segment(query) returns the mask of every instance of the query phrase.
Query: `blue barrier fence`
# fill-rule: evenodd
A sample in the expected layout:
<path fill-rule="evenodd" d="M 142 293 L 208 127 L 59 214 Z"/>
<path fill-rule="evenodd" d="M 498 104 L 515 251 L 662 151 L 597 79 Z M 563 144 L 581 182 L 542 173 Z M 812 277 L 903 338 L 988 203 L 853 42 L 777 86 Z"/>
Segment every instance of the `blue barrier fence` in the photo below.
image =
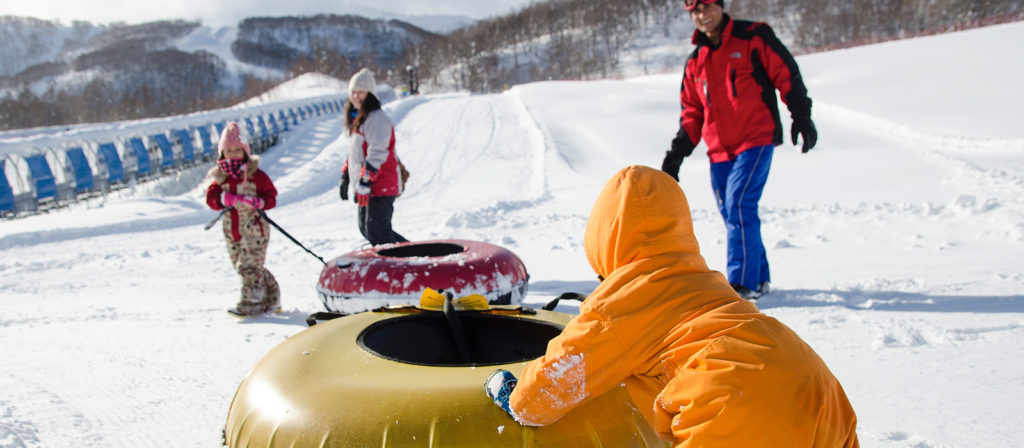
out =
<path fill-rule="evenodd" d="M 131 153 L 135 161 L 135 174 L 138 176 L 144 176 L 152 174 L 152 168 L 148 151 L 140 137 L 130 138 L 129 142 Z"/>
<path fill-rule="evenodd" d="M 14 153 L 0 156 L 0 215 L 8 217 L 32 213 L 124 188 L 133 181 L 142 182 L 216 158 L 218 141 L 228 120 L 218 119 L 199 125 L 178 126 L 159 132 L 147 132 L 145 138 L 136 131 L 125 130 L 134 133 L 113 141 L 80 141 L 26 155 Z M 306 119 L 342 109 L 343 100 L 330 100 L 244 115 L 231 119 L 244 125 L 253 153 L 260 153 L 277 144 L 282 134 Z"/>
<path fill-rule="evenodd" d="M 175 165 L 175 156 L 174 151 L 166 135 L 167 134 L 158 134 L 151 136 L 151 141 L 154 141 L 161 155 L 160 169 L 164 170 L 173 168 Z"/>
<path fill-rule="evenodd" d="M 13 190 L 6 176 L 7 160 L 3 158 L 0 162 L 0 213 L 7 215 L 13 215 L 15 208 L 15 200 Z"/>
<path fill-rule="evenodd" d="M 114 143 L 103 143 L 98 146 L 97 151 L 97 167 L 101 172 L 106 171 L 106 182 L 109 184 L 107 185 L 125 181 L 125 174 L 122 162 L 115 147 Z"/>
<path fill-rule="evenodd" d="M 44 154 L 38 154 L 30 156 L 25 159 L 30 171 L 30 177 L 35 193 L 35 200 L 40 201 L 48 199 L 56 200 L 57 191 L 56 180 Z"/>
<path fill-rule="evenodd" d="M 83 149 L 79 147 L 67 149 L 66 153 L 68 161 L 68 165 L 73 176 L 76 193 L 84 193 L 90 191 L 94 188 L 94 177 Z"/>
<path fill-rule="evenodd" d="M 203 156 L 208 159 L 213 157 L 217 152 L 211 139 L 208 127 L 199 127 L 198 131 L 200 135 L 200 139 L 203 150 Z"/>
<path fill-rule="evenodd" d="M 178 139 L 178 143 L 182 150 L 182 161 L 187 164 L 191 163 L 195 161 L 195 151 L 192 142 L 192 137 L 189 131 L 182 129 L 174 131 Z"/>

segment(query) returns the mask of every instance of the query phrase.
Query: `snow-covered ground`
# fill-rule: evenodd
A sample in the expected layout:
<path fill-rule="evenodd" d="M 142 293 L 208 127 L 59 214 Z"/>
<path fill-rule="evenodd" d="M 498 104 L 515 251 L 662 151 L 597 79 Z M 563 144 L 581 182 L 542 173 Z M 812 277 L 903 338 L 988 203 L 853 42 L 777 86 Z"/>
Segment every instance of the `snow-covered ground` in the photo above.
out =
<path fill-rule="evenodd" d="M 762 204 L 763 231 L 773 269 L 773 293 L 757 303 L 762 310 L 792 327 L 818 351 L 845 387 L 860 418 L 859 433 L 864 447 L 1017 447 L 1024 436 L 1019 410 L 1024 400 L 1024 110 L 1024 92 L 1017 87 L 1024 74 L 1024 22 L 959 33 L 800 57 L 799 61 L 813 99 L 820 141 L 808 155 L 788 144 L 778 148 Z M 236 301 L 239 280 L 230 267 L 219 231 L 201 229 L 212 214 L 202 202 L 203 182 L 192 180 L 185 194 L 168 195 L 152 187 L 45 215 L 0 222 L 0 447 L 218 446 L 231 397 L 250 367 L 273 346 L 305 328 L 304 316 L 321 308 L 314 289 L 322 264 L 277 233 L 272 240 L 267 266 L 282 283 L 284 314 L 240 322 L 223 312 Z M 538 306 L 564 291 L 589 292 L 597 283 L 582 254 L 582 236 L 588 213 L 601 186 L 618 169 L 629 164 L 658 165 L 677 124 L 678 74 L 615 81 L 549 82 L 519 86 L 503 94 L 419 96 L 390 102 L 385 106 L 396 122 L 399 153 L 412 174 L 408 190 L 396 203 L 395 228 L 410 239 L 458 238 L 488 241 L 512 249 L 524 260 L 532 278 L 527 302 Z M 282 193 L 271 217 L 320 256 L 335 257 L 361 245 L 353 203 L 339 201 L 336 188 L 346 144 L 339 118 L 317 118 L 304 122 L 264 156 L 264 167 Z M 724 269 L 725 233 L 708 185 L 707 158 L 700 154 L 685 161 L 681 174 L 702 249 L 712 268 Z"/>

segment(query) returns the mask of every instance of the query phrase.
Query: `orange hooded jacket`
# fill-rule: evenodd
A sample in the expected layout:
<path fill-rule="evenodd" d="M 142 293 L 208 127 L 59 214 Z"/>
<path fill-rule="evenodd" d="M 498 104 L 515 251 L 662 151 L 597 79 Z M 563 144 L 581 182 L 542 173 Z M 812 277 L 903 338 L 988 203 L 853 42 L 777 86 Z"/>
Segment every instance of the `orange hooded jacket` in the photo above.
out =
<path fill-rule="evenodd" d="M 604 280 L 580 307 L 580 312 L 548 346 L 545 356 L 528 363 L 509 399 L 513 416 L 523 425 L 540 426 L 554 422 L 578 404 L 624 383 L 636 405 L 663 439 L 674 441 L 677 447 L 858 447 L 855 414 L 842 388 L 818 355 L 787 326 L 759 312 L 754 305 L 738 297 L 721 274 L 708 269 L 699 251 L 685 194 L 669 176 L 650 167 L 630 166 L 615 174 L 599 195 L 585 230 L 585 252 L 592 267 Z"/>

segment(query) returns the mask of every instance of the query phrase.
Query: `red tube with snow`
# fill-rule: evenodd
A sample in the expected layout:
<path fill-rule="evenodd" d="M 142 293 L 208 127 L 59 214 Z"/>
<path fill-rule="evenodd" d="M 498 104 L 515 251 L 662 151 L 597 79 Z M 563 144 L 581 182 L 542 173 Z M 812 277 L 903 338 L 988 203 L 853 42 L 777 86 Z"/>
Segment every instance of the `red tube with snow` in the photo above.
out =
<path fill-rule="evenodd" d="M 423 290 L 429 288 L 451 292 L 456 298 L 481 293 L 492 304 L 520 304 L 526 294 L 529 276 L 523 263 L 515 254 L 501 247 L 483 242 L 463 240 L 432 240 L 378 246 L 345 254 L 328 262 L 322 271 L 317 286 L 321 301 L 328 310 L 345 313 L 354 313 L 386 306 L 418 303 Z"/>

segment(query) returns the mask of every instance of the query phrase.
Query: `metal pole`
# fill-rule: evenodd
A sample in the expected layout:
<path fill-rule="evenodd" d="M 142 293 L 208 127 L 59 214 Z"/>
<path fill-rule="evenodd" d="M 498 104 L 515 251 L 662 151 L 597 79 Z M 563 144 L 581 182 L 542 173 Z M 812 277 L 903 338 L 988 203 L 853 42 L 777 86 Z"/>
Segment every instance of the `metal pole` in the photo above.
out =
<path fill-rule="evenodd" d="M 324 259 L 307 248 L 282 228 L 276 223 L 268 217 L 264 211 L 260 209 L 255 209 L 260 216 L 275 228 L 278 230 L 293 242 L 307 252 L 315 257 L 325 265 L 326 265 L 326 261 Z"/>

